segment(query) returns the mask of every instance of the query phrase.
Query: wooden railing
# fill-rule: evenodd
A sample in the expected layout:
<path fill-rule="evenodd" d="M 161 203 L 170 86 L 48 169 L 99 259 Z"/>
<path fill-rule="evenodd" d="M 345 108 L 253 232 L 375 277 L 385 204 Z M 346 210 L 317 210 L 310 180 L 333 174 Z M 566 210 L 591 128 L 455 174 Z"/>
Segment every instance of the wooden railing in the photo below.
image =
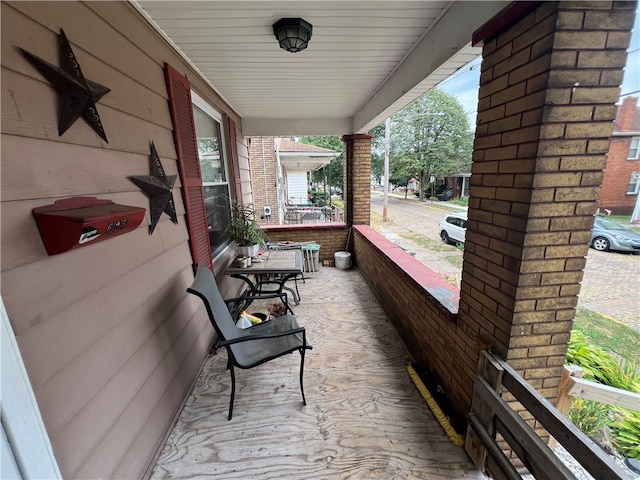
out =
<path fill-rule="evenodd" d="M 477 467 L 493 479 L 522 479 L 519 469 L 496 442 L 496 437 L 499 433 L 523 465 L 536 479 L 575 479 L 574 475 L 527 423 L 501 397 L 502 388 L 506 389 L 595 479 L 628 479 L 627 474 L 597 445 L 586 436 L 547 400 L 543 397 L 503 360 L 485 350 L 480 356 L 479 369 L 475 384 L 465 448 Z"/>
<path fill-rule="evenodd" d="M 631 410 L 640 411 L 640 394 L 612 387 L 583 379 L 584 372 L 580 367 L 572 365 L 566 365 L 564 369 L 559 390 L 557 405 L 558 410 L 562 413 L 566 415 L 575 396 L 581 398 L 624 408 Z"/>

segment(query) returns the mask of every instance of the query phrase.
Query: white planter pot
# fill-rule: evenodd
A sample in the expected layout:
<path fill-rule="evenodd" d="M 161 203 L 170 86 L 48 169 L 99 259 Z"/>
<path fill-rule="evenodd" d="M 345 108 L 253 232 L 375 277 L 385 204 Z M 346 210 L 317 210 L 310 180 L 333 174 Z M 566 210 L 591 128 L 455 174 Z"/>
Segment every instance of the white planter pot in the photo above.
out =
<path fill-rule="evenodd" d="M 257 255 L 259 250 L 259 246 L 257 243 L 256 245 L 248 246 L 236 246 L 236 249 L 238 256 L 243 257 L 253 257 Z"/>

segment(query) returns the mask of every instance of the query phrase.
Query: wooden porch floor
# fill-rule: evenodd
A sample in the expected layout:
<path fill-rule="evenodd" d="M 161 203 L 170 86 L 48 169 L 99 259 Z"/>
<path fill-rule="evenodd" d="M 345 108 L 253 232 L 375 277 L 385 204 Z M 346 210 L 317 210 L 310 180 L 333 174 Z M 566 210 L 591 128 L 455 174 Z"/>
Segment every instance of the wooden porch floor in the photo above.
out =
<path fill-rule="evenodd" d="M 151 479 L 174 478 L 190 479 L 210 477 L 226 479 L 484 479 L 463 451 L 449 440 L 410 379 L 405 367 L 411 358 L 356 268 L 344 270 L 322 266 L 319 272 L 308 274 L 306 283 L 299 282 L 302 303 L 293 308 L 301 325 L 306 327 L 308 340 L 314 347 L 305 358 L 305 391 L 308 405 L 302 405 L 298 381 L 299 355 L 286 356 L 251 370 L 236 370 L 237 386 L 233 420 L 227 420 L 230 385 L 225 350 L 210 356 L 152 473 Z"/>

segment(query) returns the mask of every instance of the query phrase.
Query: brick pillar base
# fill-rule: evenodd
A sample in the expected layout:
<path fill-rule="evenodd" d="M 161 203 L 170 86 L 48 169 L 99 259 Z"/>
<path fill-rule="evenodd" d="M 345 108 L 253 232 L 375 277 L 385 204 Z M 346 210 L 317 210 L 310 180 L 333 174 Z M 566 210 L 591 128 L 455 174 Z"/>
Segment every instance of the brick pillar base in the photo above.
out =
<path fill-rule="evenodd" d="M 345 144 L 345 189 L 344 193 L 346 216 L 346 223 L 350 226 L 359 224 L 370 225 L 370 219 L 371 162 L 371 140 L 374 135 L 368 134 L 343 135 L 342 139 Z"/>

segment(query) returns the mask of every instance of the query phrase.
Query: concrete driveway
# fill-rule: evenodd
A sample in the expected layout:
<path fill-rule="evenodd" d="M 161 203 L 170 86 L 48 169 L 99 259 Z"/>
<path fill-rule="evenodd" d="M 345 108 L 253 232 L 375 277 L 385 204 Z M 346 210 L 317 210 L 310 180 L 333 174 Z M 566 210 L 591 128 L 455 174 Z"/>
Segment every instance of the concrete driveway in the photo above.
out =
<path fill-rule="evenodd" d="M 453 284 L 459 286 L 463 251 L 453 246 L 447 246 L 440 241 L 438 224 L 441 218 L 451 209 L 451 205 L 443 205 L 439 203 L 419 202 L 415 196 L 410 196 L 406 199 L 393 195 L 389 195 L 388 208 L 388 223 L 382 223 L 383 198 L 381 193 L 372 193 L 371 205 L 372 213 L 372 225 L 383 234 L 415 256 L 416 259 L 441 275 Z M 634 255 L 611 252 L 599 252 L 589 248 L 586 266 L 579 299 L 578 307 L 587 309 L 618 320 L 640 331 L 640 255 Z"/>

